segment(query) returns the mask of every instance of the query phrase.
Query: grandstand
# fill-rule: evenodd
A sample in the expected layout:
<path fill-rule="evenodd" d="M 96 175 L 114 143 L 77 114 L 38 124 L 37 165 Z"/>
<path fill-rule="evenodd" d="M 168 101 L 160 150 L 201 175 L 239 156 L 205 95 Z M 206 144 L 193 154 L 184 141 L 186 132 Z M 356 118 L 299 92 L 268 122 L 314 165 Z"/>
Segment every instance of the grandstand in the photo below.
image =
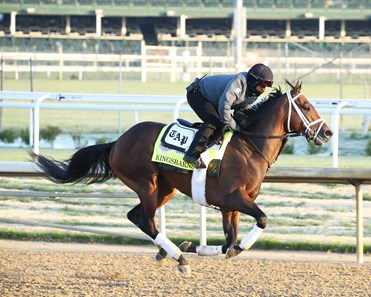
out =
<path fill-rule="evenodd" d="M 53 52 L 58 51 L 58 47 L 62 47 L 64 52 L 79 52 L 140 53 L 140 44 L 143 39 L 147 45 L 190 45 L 202 42 L 205 48 L 214 47 L 216 43 L 230 42 L 233 37 L 233 20 L 234 0 L 39 0 L 0 0 L 0 47 L 4 51 L 25 50 L 30 51 Z M 243 40 L 245 44 L 298 42 L 303 43 L 320 41 L 326 43 L 344 44 L 349 43 L 371 43 L 371 0 L 242 0 L 246 11 L 246 35 Z M 321 21 L 325 31 L 320 33 Z"/>

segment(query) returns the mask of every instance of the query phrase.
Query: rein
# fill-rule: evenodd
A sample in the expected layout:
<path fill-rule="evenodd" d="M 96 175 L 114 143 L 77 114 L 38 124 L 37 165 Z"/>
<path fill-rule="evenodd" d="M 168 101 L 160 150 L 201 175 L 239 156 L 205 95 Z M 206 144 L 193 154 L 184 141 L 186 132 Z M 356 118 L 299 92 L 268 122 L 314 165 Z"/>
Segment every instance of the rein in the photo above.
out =
<path fill-rule="evenodd" d="M 280 135 L 269 135 L 253 133 L 253 132 L 240 131 L 237 133 L 242 135 L 240 136 L 245 136 L 253 147 L 262 157 L 267 163 L 268 165 L 268 169 L 270 168 L 272 164 L 276 161 L 283 150 L 284 145 L 286 144 L 289 138 L 301 136 L 303 135 L 300 133 L 293 133 L 291 132 L 286 134 Z M 272 139 L 280 139 L 282 140 L 282 144 L 280 149 L 277 155 L 271 164 L 264 154 L 251 138 Z"/>
<path fill-rule="evenodd" d="M 302 136 L 304 135 L 300 133 L 296 133 L 292 132 L 280 135 L 268 135 L 256 133 L 244 131 L 239 131 L 238 134 L 243 134 L 241 135 L 245 136 L 249 138 L 251 137 L 253 138 L 272 139 L 287 139 L 293 137 Z"/>

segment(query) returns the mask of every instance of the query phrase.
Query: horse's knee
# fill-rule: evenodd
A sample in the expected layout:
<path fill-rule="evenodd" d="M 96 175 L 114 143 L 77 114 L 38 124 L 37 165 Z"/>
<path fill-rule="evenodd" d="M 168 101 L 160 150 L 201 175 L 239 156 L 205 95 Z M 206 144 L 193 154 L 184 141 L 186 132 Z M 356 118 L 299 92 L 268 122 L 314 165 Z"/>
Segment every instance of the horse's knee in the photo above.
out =
<path fill-rule="evenodd" d="M 266 225 L 267 227 L 268 219 L 266 215 L 265 215 L 261 216 L 261 217 L 257 219 L 257 226 L 263 229 L 265 229 Z"/>

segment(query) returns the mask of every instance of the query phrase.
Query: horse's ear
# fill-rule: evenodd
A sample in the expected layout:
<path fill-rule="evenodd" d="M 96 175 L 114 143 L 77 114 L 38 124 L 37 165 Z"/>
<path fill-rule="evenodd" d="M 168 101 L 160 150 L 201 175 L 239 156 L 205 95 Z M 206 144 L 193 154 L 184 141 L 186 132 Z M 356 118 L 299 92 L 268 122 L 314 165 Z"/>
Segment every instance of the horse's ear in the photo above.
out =
<path fill-rule="evenodd" d="M 294 89 L 294 93 L 297 94 L 301 92 L 302 82 L 298 81 L 297 81 L 295 86 Z"/>
<path fill-rule="evenodd" d="M 293 88 L 294 94 L 297 94 L 298 93 L 299 85 L 299 81 L 296 81 L 296 83 L 294 87 Z"/>

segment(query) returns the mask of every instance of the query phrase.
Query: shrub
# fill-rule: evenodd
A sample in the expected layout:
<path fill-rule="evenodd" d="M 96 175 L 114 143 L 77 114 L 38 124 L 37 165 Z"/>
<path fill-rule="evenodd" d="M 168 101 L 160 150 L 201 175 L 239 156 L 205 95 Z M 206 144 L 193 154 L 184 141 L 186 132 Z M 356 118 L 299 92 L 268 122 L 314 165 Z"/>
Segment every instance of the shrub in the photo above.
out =
<path fill-rule="evenodd" d="M 104 144 L 110 141 L 110 139 L 106 137 L 101 137 L 96 140 L 96 144 Z"/>
<path fill-rule="evenodd" d="M 29 128 L 27 127 L 25 128 L 20 130 L 20 137 L 23 142 L 27 145 L 31 144 L 30 143 L 30 139 Z"/>
<path fill-rule="evenodd" d="M 282 154 L 294 154 L 294 144 L 286 144 L 282 152 Z"/>
<path fill-rule="evenodd" d="M 361 133 L 355 131 L 351 131 L 353 132 L 350 134 L 350 139 L 356 139 L 354 140 L 362 139 L 363 137 Z"/>
<path fill-rule="evenodd" d="M 367 156 L 371 156 L 371 139 L 369 139 L 366 149 L 366 154 Z"/>
<path fill-rule="evenodd" d="M 0 140 L 6 143 L 13 143 L 18 137 L 19 136 L 15 129 L 11 128 L 7 128 L 0 131 Z"/>
<path fill-rule="evenodd" d="M 324 147 L 320 146 L 315 145 L 312 141 L 308 143 L 308 153 L 311 155 L 316 154 L 322 151 Z"/>
<path fill-rule="evenodd" d="M 59 127 L 55 126 L 47 126 L 47 127 L 40 130 L 40 137 L 49 143 L 53 146 L 53 144 L 56 138 L 62 131 Z"/>
<path fill-rule="evenodd" d="M 78 149 L 87 145 L 88 141 L 85 141 L 85 143 L 81 142 L 83 141 L 82 135 L 82 131 L 79 127 L 79 129 L 71 134 L 73 140 L 76 148 Z"/>

